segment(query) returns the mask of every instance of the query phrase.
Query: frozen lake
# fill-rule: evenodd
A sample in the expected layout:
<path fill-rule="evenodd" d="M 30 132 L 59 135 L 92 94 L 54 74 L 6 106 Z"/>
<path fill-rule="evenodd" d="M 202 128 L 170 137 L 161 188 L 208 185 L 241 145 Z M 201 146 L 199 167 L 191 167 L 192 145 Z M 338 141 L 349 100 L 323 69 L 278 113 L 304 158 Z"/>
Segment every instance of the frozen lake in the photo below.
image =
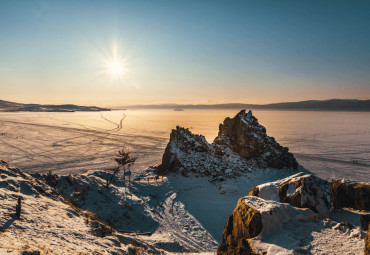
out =
<path fill-rule="evenodd" d="M 114 155 L 124 145 L 139 157 L 135 168 L 136 172 L 150 165 L 159 164 L 171 130 L 178 125 L 187 127 L 194 133 L 204 135 L 210 143 L 218 133 L 218 125 L 223 122 L 225 117 L 233 117 L 239 111 L 233 110 L 192 110 L 184 111 L 162 110 L 130 110 L 126 111 L 58 113 L 0 113 L 0 158 L 31 172 L 45 172 L 50 171 L 62 173 L 74 173 L 87 170 L 107 168 L 114 165 Z M 252 113 L 257 117 L 260 123 L 266 127 L 268 135 L 274 136 L 280 144 L 289 148 L 301 165 L 325 179 L 338 178 L 347 178 L 359 181 L 370 181 L 370 112 L 322 112 L 300 111 L 268 111 L 256 110 Z"/>

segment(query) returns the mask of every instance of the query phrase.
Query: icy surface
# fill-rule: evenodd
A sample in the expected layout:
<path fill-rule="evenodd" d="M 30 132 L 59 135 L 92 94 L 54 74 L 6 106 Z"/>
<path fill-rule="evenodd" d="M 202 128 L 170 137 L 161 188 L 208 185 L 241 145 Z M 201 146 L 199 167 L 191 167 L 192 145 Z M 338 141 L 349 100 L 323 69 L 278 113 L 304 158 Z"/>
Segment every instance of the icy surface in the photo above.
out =
<path fill-rule="evenodd" d="M 151 110 L 131 110 L 127 111 L 58 113 L 0 113 L 0 158 L 13 163 L 25 170 L 46 172 L 50 170 L 61 173 L 74 173 L 88 170 L 101 169 L 112 165 L 111 157 L 124 145 L 140 157 L 135 169 L 140 170 L 150 165 L 155 165 L 159 164 L 168 141 L 168 136 L 172 129 L 177 125 L 189 127 L 192 133 L 203 134 L 210 143 L 218 134 L 217 126 L 224 120 L 225 116 L 235 116 L 235 110 L 189 111 Z M 276 140 L 288 147 L 295 156 L 300 164 L 324 179 L 341 178 L 370 182 L 370 154 L 369 150 L 370 132 L 370 113 L 364 112 L 319 112 L 297 111 L 261 111 L 255 110 L 254 114 Z M 123 114 L 127 115 L 120 126 Z"/>

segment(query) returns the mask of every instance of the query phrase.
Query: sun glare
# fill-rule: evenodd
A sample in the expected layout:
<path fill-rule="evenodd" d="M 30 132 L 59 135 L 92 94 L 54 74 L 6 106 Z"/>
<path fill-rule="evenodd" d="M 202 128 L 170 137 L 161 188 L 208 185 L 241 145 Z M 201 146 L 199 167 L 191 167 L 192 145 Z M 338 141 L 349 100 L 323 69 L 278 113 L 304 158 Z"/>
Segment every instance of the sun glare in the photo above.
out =
<path fill-rule="evenodd" d="M 119 46 L 117 42 L 114 42 L 112 46 L 111 51 L 101 55 L 101 58 L 103 62 L 103 69 L 105 76 L 114 81 L 122 81 L 127 80 L 129 73 L 127 61 L 128 61 L 127 56 L 124 55 L 126 54 L 122 54 L 122 51 Z"/>
<path fill-rule="evenodd" d="M 117 77 L 121 76 L 124 72 L 123 63 L 121 61 L 115 60 L 110 62 L 109 62 L 107 67 L 108 69 L 108 71 L 112 77 Z"/>

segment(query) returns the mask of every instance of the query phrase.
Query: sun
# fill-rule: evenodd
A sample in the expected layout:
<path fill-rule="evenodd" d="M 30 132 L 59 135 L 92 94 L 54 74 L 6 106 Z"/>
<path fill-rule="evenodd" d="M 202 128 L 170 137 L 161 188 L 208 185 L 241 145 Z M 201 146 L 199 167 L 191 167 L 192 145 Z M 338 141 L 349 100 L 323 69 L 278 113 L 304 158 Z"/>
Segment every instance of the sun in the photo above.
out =
<path fill-rule="evenodd" d="M 107 63 L 107 69 L 110 75 L 115 78 L 119 77 L 124 74 L 124 69 L 123 62 L 118 60 L 113 60 Z"/>
<path fill-rule="evenodd" d="M 110 50 L 101 51 L 99 54 L 99 59 L 101 62 L 100 68 L 101 72 L 100 73 L 108 80 L 116 84 L 120 84 L 129 80 L 132 73 L 129 62 L 129 57 L 127 56 L 127 52 L 123 51 L 117 42 L 113 42 Z"/>

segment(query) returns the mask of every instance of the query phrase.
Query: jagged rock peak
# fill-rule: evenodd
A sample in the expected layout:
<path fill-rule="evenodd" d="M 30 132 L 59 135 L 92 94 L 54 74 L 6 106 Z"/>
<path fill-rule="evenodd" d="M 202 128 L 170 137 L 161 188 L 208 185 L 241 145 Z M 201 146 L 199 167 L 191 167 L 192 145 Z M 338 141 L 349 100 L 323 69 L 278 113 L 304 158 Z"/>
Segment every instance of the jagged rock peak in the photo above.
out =
<path fill-rule="evenodd" d="M 222 176 L 237 176 L 242 173 L 248 171 L 253 167 L 260 168 L 270 167 L 279 169 L 284 168 L 297 169 L 298 164 L 293 155 L 288 152 L 288 148 L 280 146 L 273 137 L 267 136 L 265 127 L 259 124 L 257 119 L 253 116 L 251 111 L 247 112 L 243 109 L 233 118 L 226 118 L 220 126 L 218 135 L 212 144 L 208 143 L 204 136 L 192 134 L 189 130 L 178 126 L 170 133 L 170 140 L 165 150 L 162 160 L 162 164 L 158 167 L 159 173 L 179 172 L 186 175 L 187 173 L 192 172 L 202 176 L 209 176 L 222 179 Z"/>
<path fill-rule="evenodd" d="M 170 143 L 171 141 L 176 142 L 180 149 L 187 151 L 190 150 L 194 150 L 198 152 L 204 152 L 209 150 L 209 144 L 206 140 L 204 136 L 191 133 L 188 128 L 184 128 L 176 125 L 176 129 L 172 130 L 171 134 L 170 135 Z"/>
<path fill-rule="evenodd" d="M 228 148 L 213 144 L 209 144 L 206 140 L 204 136 L 193 134 L 187 129 L 178 126 L 170 133 L 170 140 L 165 150 L 162 160 L 162 164 L 158 167 L 159 173 L 164 174 L 171 172 L 178 172 L 184 175 L 186 175 L 191 172 L 200 176 L 210 176 L 217 178 L 224 176 L 237 176 L 239 172 L 248 171 L 250 164 L 245 160 Z M 232 169 L 238 169 L 238 171 L 232 171 Z"/>
<path fill-rule="evenodd" d="M 284 168 L 284 167 L 289 168 L 297 169 L 298 164 L 293 155 L 287 151 L 289 151 L 288 147 L 283 147 L 276 141 L 274 137 L 271 137 L 266 134 L 266 128 L 258 123 L 258 120 L 253 115 L 251 111 L 246 112 L 245 110 L 241 110 L 234 118 L 227 117 L 222 124 L 219 125 L 219 132 L 217 137 L 215 138 L 214 143 L 231 148 L 236 153 L 248 160 L 253 159 L 257 159 L 261 167 Z"/>

